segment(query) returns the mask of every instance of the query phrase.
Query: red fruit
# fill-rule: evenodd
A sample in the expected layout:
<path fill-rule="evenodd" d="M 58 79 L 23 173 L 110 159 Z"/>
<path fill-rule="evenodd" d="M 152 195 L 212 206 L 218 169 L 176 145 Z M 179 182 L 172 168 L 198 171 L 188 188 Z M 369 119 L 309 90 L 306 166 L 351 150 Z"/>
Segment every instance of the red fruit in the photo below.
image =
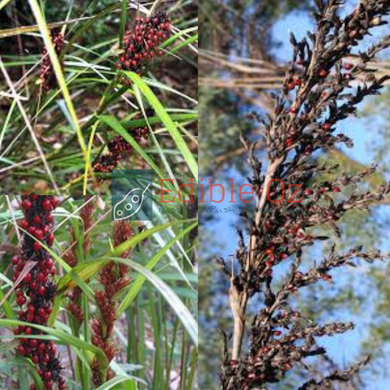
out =
<path fill-rule="evenodd" d="M 25 230 L 29 227 L 29 224 L 27 220 L 23 220 L 20 225 L 21 228 Z"/>
<path fill-rule="evenodd" d="M 341 190 L 340 188 L 336 186 L 337 187 L 333 187 L 332 191 L 337 193 L 338 192 L 342 191 Z"/>
<path fill-rule="evenodd" d="M 324 130 L 330 130 L 332 126 L 332 124 L 330 123 L 324 123 L 322 127 Z"/>
<path fill-rule="evenodd" d="M 33 314 L 35 313 L 35 307 L 33 305 L 29 305 L 28 308 L 28 313 Z"/>
<path fill-rule="evenodd" d="M 46 240 L 46 243 L 49 245 L 47 246 L 52 246 L 54 242 L 54 235 L 51 233 L 50 233 Z"/>
<path fill-rule="evenodd" d="M 283 333 L 281 331 L 277 330 L 278 331 L 274 331 L 273 333 L 275 336 L 279 336 Z"/>
<path fill-rule="evenodd" d="M 43 359 L 42 359 L 45 364 L 49 363 L 50 361 L 50 356 L 47 354 L 46 353 L 43 357 Z"/>
<path fill-rule="evenodd" d="M 19 261 L 18 257 L 14 256 L 11 261 L 11 262 L 13 265 L 17 265 L 19 262 Z"/>
<path fill-rule="evenodd" d="M 41 282 L 45 281 L 46 278 L 45 277 L 43 273 L 38 273 L 37 278 L 38 281 Z"/>
<path fill-rule="evenodd" d="M 52 378 L 52 373 L 51 371 L 47 371 L 46 373 L 45 371 L 44 378 L 44 379 L 48 381 L 49 380 Z"/>
<path fill-rule="evenodd" d="M 39 363 L 39 359 L 38 355 L 34 355 L 32 358 L 32 360 L 34 364 L 38 364 Z"/>
<path fill-rule="evenodd" d="M 46 346 L 47 345 L 43 342 L 41 342 L 38 347 L 38 349 L 41 353 L 42 352 L 45 350 Z"/>
<path fill-rule="evenodd" d="M 20 355 L 24 355 L 25 353 L 25 348 L 21 345 L 18 346 L 18 351 Z"/>
<path fill-rule="evenodd" d="M 40 295 L 44 296 L 43 295 L 45 294 L 46 290 L 44 286 L 41 286 L 38 291 Z"/>
<path fill-rule="evenodd" d="M 28 273 L 23 280 L 24 282 L 29 283 L 31 282 L 32 278 L 32 274 L 30 273 Z"/>
<path fill-rule="evenodd" d="M 51 199 L 46 198 L 43 202 L 42 205 L 43 209 L 47 211 L 51 211 L 53 208 L 52 204 L 50 200 Z"/>
<path fill-rule="evenodd" d="M 51 390 L 54 384 L 55 383 L 51 380 L 50 380 L 46 382 L 45 381 L 45 386 L 47 390 Z"/>
<path fill-rule="evenodd" d="M 30 226 L 28 230 L 28 233 L 32 235 L 35 233 L 36 227 L 32 226 Z"/>
<path fill-rule="evenodd" d="M 296 114 L 298 111 L 296 107 L 294 106 L 292 106 L 289 111 L 291 114 Z"/>
<path fill-rule="evenodd" d="M 42 240 L 43 238 L 43 231 L 39 229 L 35 230 L 34 236 L 39 240 Z"/>
<path fill-rule="evenodd" d="M 66 388 L 65 382 L 64 384 L 63 382 L 59 384 L 59 390 L 65 390 Z"/>
<path fill-rule="evenodd" d="M 318 72 L 318 76 L 324 78 L 328 76 L 328 72 L 324 69 L 322 69 Z"/>
<path fill-rule="evenodd" d="M 301 86 L 302 82 L 299 78 L 295 78 L 297 79 L 294 79 L 294 82 L 295 86 Z"/>
<path fill-rule="evenodd" d="M 42 228 L 42 231 L 45 236 L 50 230 L 50 228 L 46 225 L 45 224 Z"/>
<path fill-rule="evenodd" d="M 28 327 L 27 329 L 26 327 L 25 334 L 27 335 L 31 335 L 32 333 L 32 328 Z"/>
<path fill-rule="evenodd" d="M 42 248 L 42 244 L 41 243 L 36 241 L 33 246 L 34 251 L 38 251 Z"/>
<path fill-rule="evenodd" d="M 343 69 L 350 70 L 354 68 L 354 64 L 350 63 L 344 63 L 343 67 L 345 68 Z"/>
<path fill-rule="evenodd" d="M 269 268 L 273 266 L 273 262 L 271 260 L 267 260 L 266 262 L 266 266 Z"/>
<path fill-rule="evenodd" d="M 23 296 L 21 296 L 17 298 L 16 302 L 18 306 L 23 306 L 26 302 L 26 298 Z"/>
<path fill-rule="evenodd" d="M 36 282 L 32 282 L 31 284 L 30 282 L 30 288 L 31 290 L 35 290 L 39 287 L 38 286 Z"/>
<path fill-rule="evenodd" d="M 315 192 L 311 189 L 307 189 L 304 191 L 304 195 L 309 196 L 313 194 Z"/>
<path fill-rule="evenodd" d="M 40 224 L 41 222 L 41 218 L 39 216 L 35 216 L 33 220 L 35 222 L 33 223 Z"/>
<path fill-rule="evenodd" d="M 26 199 L 22 202 L 22 207 L 27 210 L 31 209 L 32 208 L 32 204 L 30 200 Z"/>
<path fill-rule="evenodd" d="M 52 260 L 49 258 L 45 260 L 45 264 L 46 268 L 51 268 L 54 264 L 53 260 Z"/>
<path fill-rule="evenodd" d="M 293 138 L 289 137 L 291 138 L 287 138 L 286 141 L 286 145 L 287 147 L 291 147 L 294 143 L 294 142 Z"/>
<path fill-rule="evenodd" d="M 36 348 L 38 344 L 38 340 L 36 339 L 31 339 L 29 345 L 30 343 L 30 347 L 32 348 Z"/>
<path fill-rule="evenodd" d="M 287 84 L 288 91 L 289 90 L 293 90 L 295 87 L 295 83 L 291 83 Z"/>
<path fill-rule="evenodd" d="M 59 205 L 60 202 L 59 199 L 53 196 L 52 200 L 51 198 L 51 203 L 54 209 L 55 208 Z"/>

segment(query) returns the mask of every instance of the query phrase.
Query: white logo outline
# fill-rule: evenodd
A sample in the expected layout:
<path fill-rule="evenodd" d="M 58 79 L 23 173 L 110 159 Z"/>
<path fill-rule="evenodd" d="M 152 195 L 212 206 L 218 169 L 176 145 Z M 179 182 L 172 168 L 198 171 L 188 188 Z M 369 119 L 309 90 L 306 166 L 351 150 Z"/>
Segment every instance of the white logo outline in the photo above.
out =
<path fill-rule="evenodd" d="M 137 190 L 141 190 L 141 188 L 135 188 L 129 191 L 121 201 L 117 203 L 114 207 L 114 220 L 118 221 L 127 219 L 138 213 L 142 206 L 144 200 L 144 196 L 149 187 L 150 187 L 151 183 L 148 184 L 148 185 L 142 193 L 141 200 L 141 201 L 138 207 L 132 214 L 128 215 L 125 216 L 121 218 L 117 218 L 117 206 L 118 206 L 124 202 L 132 192 Z M 125 204 L 125 209 L 129 211 L 131 210 L 133 206 L 129 203 Z M 118 215 L 122 215 L 123 211 L 122 210 L 118 210 Z M 134 194 L 132 198 L 137 197 L 139 202 L 139 196 Z M 126 207 L 130 205 L 129 209 Z"/>

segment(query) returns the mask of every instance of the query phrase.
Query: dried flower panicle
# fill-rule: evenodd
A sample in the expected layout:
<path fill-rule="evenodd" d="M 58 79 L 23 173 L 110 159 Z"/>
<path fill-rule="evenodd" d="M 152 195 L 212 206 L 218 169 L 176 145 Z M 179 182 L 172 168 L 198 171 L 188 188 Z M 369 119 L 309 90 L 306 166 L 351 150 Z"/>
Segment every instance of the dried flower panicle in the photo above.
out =
<path fill-rule="evenodd" d="M 164 53 L 159 49 L 159 45 L 169 37 L 171 29 L 171 20 L 164 12 L 160 12 L 150 17 L 137 17 L 133 26 L 130 30 L 126 31 L 123 41 L 123 53 L 119 56 L 118 69 L 132 71 L 138 73 L 139 75 L 143 74 L 148 64 L 156 55 L 160 56 Z"/>
<path fill-rule="evenodd" d="M 97 175 L 111 173 L 118 165 L 121 160 L 130 156 L 134 153 L 134 149 L 132 147 L 124 138 L 120 136 L 116 136 L 107 144 L 108 154 L 101 154 L 94 160 L 92 164 L 93 170 Z M 130 133 L 134 138 L 138 144 L 142 146 L 146 146 L 148 142 L 148 138 L 149 130 L 147 127 L 142 127 L 132 130 Z M 102 180 L 105 178 L 101 175 L 100 179 Z"/>
<path fill-rule="evenodd" d="M 102 288 L 95 293 L 96 301 L 99 309 L 100 315 L 95 318 L 91 321 L 92 331 L 92 343 L 104 351 L 108 360 L 111 361 L 118 351 L 112 338 L 113 330 L 117 316 L 118 301 L 114 296 L 130 283 L 129 272 L 129 267 L 123 264 L 118 264 L 111 262 L 102 269 L 99 275 L 99 281 Z M 116 247 L 133 236 L 133 230 L 129 221 L 116 221 L 114 225 L 114 243 Z M 98 361 L 95 361 L 92 367 L 93 373 L 93 381 L 96 386 L 102 385 L 104 378 L 101 377 Z M 131 252 L 127 251 L 120 256 L 126 259 Z M 114 374 L 110 370 L 106 373 L 109 380 Z"/>
<path fill-rule="evenodd" d="M 257 207 L 253 215 L 242 212 L 247 232 L 239 231 L 239 244 L 235 256 L 237 268 L 229 269 L 224 260 L 219 258 L 221 269 L 230 279 L 230 306 L 233 314 L 234 324 L 231 351 L 226 337 L 220 377 L 221 390 L 263 389 L 270 383 L 280 382 L 289 370 L 300 364 L 305 368 L 304 361 L 307 357 L 325 355 L 326 351 L 317 344 L 317 338 L 345 332 L 354 326 L 350 323 L 315 324 L 290 304 L 289 298 L 300 289 L 315 283 L 331 283 L 337 268 L 354 264 L 358 258 L 367 262 L 387 259 L 390 255 L 377 252 L 366 252 L 360 247 L 338 255 L 334 247 L 323 261 L 315 262 L 313 267 L 304 273 L 301 267 L 303 250 L 317 242 L 331 239 L 328 235 L 315 234 L 313 228 L 325 226 L 338 237 L 341 233 L 336 223 L 350 210 L 366 209 L 371 205 L 382 201 L 390 192 L 390 184 L 385 184 L 374 190 L 366 191 L 360 183 L 375 170 L 376 166 L 354 175 L 340 172 L 337 165 L 312 159 L 316 150 L 331 150 L 340 142 L 352 147 L 352 140 L 342 134 L 334 134 L 340 121 L 356 113 L 358 104 L 367 96 L 377 94 L 389 76 L 376 78 L 375 69 L 368 66 L 378 52 L 390 46 L 390 35 L 367 50 L 358 52 L 353 64 L 349 60 L 354 48 L 374 27 L 387 23 L 382 17 L 390 13 L 390 0 L 362 0 L 352 13 L 343 18 L 338 14 L 343 2 L 339 0 L 315 0 L 319 10 L 315 15 L 317 24 L 316 32 L 298 42 L 292 34 L 291 41 L 294 50 L 292 63 L 287 73 L 282 92 L 278 95 L 274 94 L 275 104 L 274 114 L 266 119 L 253 115 L 264 125 L 269 164 L 264 168 L 255 154 L 255 143 L 242 139 L 249 156 L 248 161 L 252 171 L 251 183 L 257 193 Z M 349 381 L 367 361 L 366 359 L 346 370 L 339 370 L 319 381 L 309 380 L 298 389 L 315 389 L 332 388 L 335 381 Z M 287 278 L 275 281 L 274 268 L 288 260 L 292 263 Z M 262 301 L 252 305 L 259 308 L 249 325 L 246 320 L 249 303 L 261 294 Z M 354 189 L 350 195 L 344 194 L 346 187 L 352 184 Z M 242 345 L 248 337 L 249 348 L 244 354 Z M 325 176 L 336 177 L 330 181 L 319 180 Z"/>
<path fill-rule="evenodd" d="M 92 199 L 92 195 L 88 195 L 84 198 L 86 203 L 80 212 L 80 216 L 83 222 L 84 237 L 84 241 L 83 246 L 84 253 L 88 253 L 90 251 L 91 245 L 90 229 L 92 228 L 93 224 L 93 213 L 96 207 L 97 201 L 97 196 Z"/>
<path fill-rule="evenodd" d="M 80 212 L 80 216 L 83 222 L 83 248 L 85 256 L 89 252 L 91 245 L 91 240 L 89 232 L 93 224 L 93 214 L 96 204 L 96 198 L 91 200 L 91 194 L 85 197 L 86 203 Z M 67 308 L 73 315 L 73 316 L 80 327 L 84 319 L 84 315 L 81 301 L 82 295 L 82 291 L 80 287 L 77 286 L 67 293 L 69 301 Z M 77 249 L 77 239 L 73 228 L 71 228 L 71 232 L 72 240 L 71 249 L 66 252 L 63 256 L 64 259 L 73 269 L 78 263 L 76 247 Z"/>
<path fill-rule="evenodd" d="M 54 218 L 52 212 L 59 204 L 58 199 L 53 196 L 26 195 L 22 197 L 21 208 L 25 217 L 19 226 L 28 233 L 22 233 L 21 255 L 13 257 L 12 262 L 15 266 L 13 281 L 17 283 L 16 292 L 16 304 L 20 306 L 19 319 L 24 322 L 40 325 L 47 325 L 49 317 L 52 312 L 52 307 L 56 286 L 54 279 L 56 268 L 48 252 L 43 248 L 42 243 L 49 247 L 53 246 L 54 238 L 52 231 Z M 20 344 L 17 352 L 22 356 L 30 358 L 37 367 L 39 374 L 43 381 L 46 390 L 65 389 L 65 382 L 61 374 L 61 366 L 56 354 L 56 347 L 52 340 L 45 340 L 34 337 L 45 333 L 30 326 L 19 326 L 14 330 L 15 335 L 25 335 L 29 338 L 20 338 Z M 31 385 L 29 390 L 36 390 L 35 385 Z"/>
<path fill-rule="evenodd" d="M 48 54 L 46 47 L 44 47 L 42 51 L 42 57 L 43 57 L 40 75 L 40 81 L 43 91 L 47 92 L 51 89 L 55 88 L 57 86 L 57 82 L 55 74 L 52 65 L 50 57 Z M 54 46 L 57 56 L 60 56 L 62 49 L 64 45 L 64 38 L 62 33 L 56 33 L 52 31 L 51 35 L 52 37 L 52 42 Z"/>

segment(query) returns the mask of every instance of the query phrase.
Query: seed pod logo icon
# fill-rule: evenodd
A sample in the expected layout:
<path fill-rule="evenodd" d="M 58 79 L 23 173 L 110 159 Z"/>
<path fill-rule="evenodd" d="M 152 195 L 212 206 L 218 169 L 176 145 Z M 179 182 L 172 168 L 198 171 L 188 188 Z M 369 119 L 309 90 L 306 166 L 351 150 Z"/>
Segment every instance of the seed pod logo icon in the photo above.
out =
<path fill-rule="evenodd" d="M 115 205 L 114 210 L 114 219 L 118 221 L 119 220 L 124 220 L 129 218 L 133 216 L 138 213 L 141 209 L 145 199 L 146 195 L 145 195 L 151 183 L 149 183 L 142 193 L 142 188 L 135 188 L 129 191 L 126 195 L 120 202 Z"/>

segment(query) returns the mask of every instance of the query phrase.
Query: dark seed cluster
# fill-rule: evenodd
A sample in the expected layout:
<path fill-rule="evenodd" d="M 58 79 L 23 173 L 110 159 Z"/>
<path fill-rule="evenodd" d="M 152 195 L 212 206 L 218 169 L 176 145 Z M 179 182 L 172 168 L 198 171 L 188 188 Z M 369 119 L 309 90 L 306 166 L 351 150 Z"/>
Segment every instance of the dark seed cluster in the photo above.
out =
<path fill-rule="evenodd" d="M 96 174 L 103 173 L 109 173 L 113 171 L 117 166 L 120 160 L 133 154 L 134 151 L 132 147 L 122 136 L 117 136 L 108 142 L 107 147 L 109 151 L 109 154 L 100 155 L 96 158 L 92 165 L 93 169 Z M 142 146 L 147 145 L 147 137 L 150 130 L 146 127 L 141 127 L 132 131 L 131 134 L 137 142 Z"/>
<path fill-rule="evenodd" d="M 51 89 L 57 86 L 56 76 L 55 76 L 50 57 L 48 54 L 45 46 L 42 51 L 42 57 L 43 57 L 40 75 L 40 80 L 42 87 L 43 91 L 47 92 Z M 60 56 L 62 49 L 64 45 L 64 38 L 62 33 L 55 34 L 57 33 L 52 32 L 52 42 L 54 46 L 57 56 Z"/>
<path fill-rule="evenodd" d="M 53 217 L 52 212 L 58 205 L 58 199 L 53 196 L 26 195 L 22 197 L 21 207 L 25 217 L 19 226 L 29 234 L 23 232 L 21 254 L 13 257 L 14 272 L 13 281 L 17 283 L 16 294 L 16 304 L 20 306 L 19 319 L 24 322 L 40 325 L 46 325 L 51 314 L 54 295 L 56 291 L 56 284 L 54 280 L 56 269 L 48 252 L 42 247 L 42 243 L 49 247 L 53 246 L 54 236 L 52 232 L 53 224 Z M 61 375 L 61 366 L 56 354 L 56 347 L 52 341 L 33 337 L 44 334 L 40 330 L 27 326 L 19 326 L 14 331 L 15 335 L 22 335 L 18 349 L 20 355 L 30 358 L 38 368 L 38 372 L 43 381 L 46 390 L 65 389 L 65 382 Z M 35 385 L 31 385 L 29 390 L 36 390 Z M 30 269 L 33 262 L 37 263 Z"/>
<path fill-rule="evenodd" d="M 140 75 L 144 72 L 148 64 L 156 55 L 160 56 L 164 53 L 159 49 L 159 45 L 168 38 L 171 30 L 171 20 L 165 13 L 160 12 L 149 18 L 137 17 L 133 27 L 125 33 L 123 44 L 123 52 L 119 58 L 118 69 L 129 70 L 137 73 Z"/>
<path fill-rule="evenodd" d="M 356 50 L 362 39 L 370 35 L 375 27 L 388 23 L 390 0 L 361 0 L 349 15 L 342 13 L 343 0 L 315 0 L 317 7 L 315 14 L 316 30 L 299 41 L 291 33 L 290 41 L 293 47 L 293 57 L 280 92 L 272 94 L 275 104 L 272 114 L 264 117 L 253 115 L 263 126 L 268 154 L 267 163 L 263 165 L 256 151 L 257 141 L 242 139 L 252 174 L 249 180 L 256 192 L 257 202 L 255 211 L 242 212 L 244 226 L 240 231 L 234 266 L 229 267 L 227 261 L 218 258 L 221 269 L 230 281 L 229 302 L 234 320 L 232 344 L 226 335 L 220 375 L 221 390 L 244 390 L 269 388 L 282 381 L 289 371 L 297 367 L 306 369 L 305 362 L 308 357 L 324 357 L 316 360 L 320 366 L 319 372 L 325 372 L 326 350 L 317 344 L 320 337 L 343 333 L 353 328 L 353 324 L 330 322 L 319 326 L 297 307 L 293 295 L 316 283 L 333 283 L 339 268 L 354 264 L 358 259 L 369 263 L 390 258 L 390 253 L 367 252 L 358 247 L 346 252 L 339 253 L 334 245 L 323 260 L 314 259 L 303 267 L 303 255 L 310 247 L 341 235 L 339 224 L 342 217 L 352 210 L 363 210 L 384 200 L 390 192 L 390 182 L 368 191 L 363 181 L 376 170 L 376 166 L 354 174 L 341 171 L 337 165 L 322 161 L 312 154 L 319 150 L 331 154 L 340 142 L 352 147 L 352 140 L 336 131 L 344 119 L 357 114 L 358 106 L 366 97 L 378 94 L 390 76 L 379 76 L 369 64 L 377 54 L 390 46 L 390 36 L 385 37 L 366 49 Z M 308 369 L 306 381 L 298 390 L 338 388 L 337 382 L 348 382 L 367 362 L 366 358 L 343 371 L 329 367 L 330 374 L 321 379 L 310 379 L 312 373 Z M 279 271 L 288 262 L 290 270 L 282 275 Z M 249 307 L 255 311 L 249 323 Z M 294 193 L 299 202 L 289 202 Z M 347 192 L 347 186 L 354 188 Z"/>

